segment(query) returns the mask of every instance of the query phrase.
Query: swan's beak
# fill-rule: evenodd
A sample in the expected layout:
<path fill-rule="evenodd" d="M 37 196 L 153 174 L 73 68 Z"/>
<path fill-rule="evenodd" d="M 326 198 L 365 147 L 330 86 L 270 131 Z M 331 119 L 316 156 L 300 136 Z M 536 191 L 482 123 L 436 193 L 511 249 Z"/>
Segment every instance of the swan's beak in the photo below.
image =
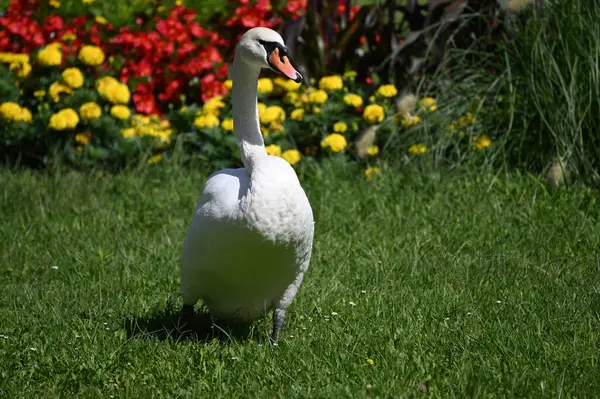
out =
<path fill-rule="evenodd" d="M 269 57 L 268 61 L 272 69 L 284 75 L 298 83 L 302 82 L 302 76 L 291 64 L 287 55 L 280 56 L 279 48 L 275 48 Z"/>

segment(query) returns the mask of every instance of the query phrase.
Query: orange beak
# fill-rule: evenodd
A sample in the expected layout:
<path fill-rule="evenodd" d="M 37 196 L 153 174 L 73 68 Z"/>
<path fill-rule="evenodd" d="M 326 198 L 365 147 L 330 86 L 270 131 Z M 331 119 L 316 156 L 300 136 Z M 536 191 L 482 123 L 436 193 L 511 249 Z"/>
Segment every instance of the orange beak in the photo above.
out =
<path fill-rule="evenodd" d="M 268 60 L 272 67 L 277 71 L 281 73 L 291 79 L 297 82 L 301 82 L 302 78 L 301 74 L 297 72 L 290 62 L 287 56 L 279 57 L 279 48 L 275 48 L 271 54 Z"/>

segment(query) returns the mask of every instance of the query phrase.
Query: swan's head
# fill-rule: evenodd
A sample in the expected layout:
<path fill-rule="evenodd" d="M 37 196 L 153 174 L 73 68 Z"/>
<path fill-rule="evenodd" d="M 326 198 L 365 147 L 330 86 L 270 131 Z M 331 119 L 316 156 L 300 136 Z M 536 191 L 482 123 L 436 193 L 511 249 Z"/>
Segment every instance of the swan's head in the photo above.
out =
<path fill-rule="evenodd" d="M 266 28 L 258 27 L 249 30 L 243 35 L 236 49 L 236 57 L 240 57 L 247 64 L 258 67 L 271 69 L 297 82 L 302 81 L 302 76 L 290 63 L 288 50 L 283 41 L 282 37 L 276 31 Z"/>

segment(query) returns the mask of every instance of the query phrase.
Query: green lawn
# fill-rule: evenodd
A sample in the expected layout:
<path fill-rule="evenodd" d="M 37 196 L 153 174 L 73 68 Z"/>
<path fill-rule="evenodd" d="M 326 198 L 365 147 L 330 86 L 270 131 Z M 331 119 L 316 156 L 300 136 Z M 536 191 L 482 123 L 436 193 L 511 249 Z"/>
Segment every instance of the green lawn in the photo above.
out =
<path fill-rule="evenodd" d="M 404 397 L 408 396 L 463 397 L 591 397 L 600 393 L 600 205 L 597 191 L 578 187 L 550 192 L 535 178 L 518 176 L 465 176 L 419 177 L 413 172 L 391 173 L 367 183 L 353 167 L 327 165 L 322 168 L 308 167 L 302 178 L 316 215 L 316 238 L 313 261 L 297 299 L 291 307 L 279 347 L 267 346 L 270 320 L 258 324 L 247 338 L 200 340 L 179 339 L 172 325 L 179 305 L 178 260 L 180 246 L 204 178 L 203 173 L 169 167 L 119 175 L 63 173 L 44 178 L 31 173 L 0 172 L 0 396 L 11 397 L 211 397 Z"/>

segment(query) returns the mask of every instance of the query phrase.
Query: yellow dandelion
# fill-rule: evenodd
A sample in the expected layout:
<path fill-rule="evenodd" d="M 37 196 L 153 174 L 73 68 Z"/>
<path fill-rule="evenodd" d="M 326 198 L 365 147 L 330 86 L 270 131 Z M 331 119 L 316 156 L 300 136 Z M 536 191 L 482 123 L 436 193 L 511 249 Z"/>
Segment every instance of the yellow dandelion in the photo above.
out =
<path fill-rule="evenodd" d="M 204 115 L 201 115 L 195 118 L 194 122 L 194 126 L 200 129 L 207 128 L 211 128 L 218 127 L 220 124 L 218 117 L 212 114 L 208 114 Z"/>
<path fill-rule="evenodd" d="M 110 114 L 115 118 L 122 120 L 126 120 L 130 118 L 131 114 L 130 110 L 127 106 L 123 105 L 113 105 L 110 110 Z"/>
<path fill-rule="evenodd" d="M 302 159 L 302 155 L 301 154 L 298 150 L 294 149 L 290 149 L 285 151 L 281 154 L 281 157 L 287 161 L 292 166 L 298 163 Z"/>
<path fill-rule="evenodd" d="M 421 123 L 422 119 L 417 115 L 413 115 L 409 113 L 408 113 L 402 116 L 401 123 L 404 127 L 409 128 L 417 125 Z"/>
<path fill-rule="evenodd" d="M 372 179 L 372 178 L 376 176 L 381 175 L 381 169 L 378 167 L 368 167 L 364 172 L 366 180 L 368 181 Z"/>
<path fill-rule="evenodd" d="M 336 122 L 333 126 L 333 128 L 334 132 L 339 133 L 343 133 L 347 131 L 348 129 L 348 127 L 346 123 L 344 122 Z"/>
<path fill-rule="evenodd" d="M 96 119 L 100 117 L 102 113 L 102 111 L 100 107 L 97 103 L 93 102 L 87 102 L 82 105 L 79 109 L 79 113 L 82 119 L 87 121 Z"/>
<path fill-rule="evenodd" d="M 328 99 L 328 95 L 326 91 L 322 90 L 315 90 L 317 91 L 312 91 L 308 96 L 308 102 L 315 104 L 324 104 Z"/>
<path fill-rule="evenodd" d="M 266 145 L 266 150 L 267 154 L 274 156 L 281 156 L 282 152 L 282 148 L 278 145 L 272 144 L 267 146 Z"/>
<path fill-rule="evenodd" d="M 378 155 L 380 150 L 378 146 L 376 145 L 371 145 L 367 150 L 368 155 L 370 156 L 374 156 Z"/>
<path fill-rule="evenodd" d="M 234 123 L 233 119 L 224 119 L 221 123 L 221 128 L 226 131 L 234 131 Z"/>
<path fill-rule="evenodd" d="M 359 95 L 351 93 L 350 94 L 346 94 L 343 99 L 344 103 L 349 106 L 356 107 L 354 108 L 359 107 L 363 105 L 363 98 Z"/>
<path fill-rule="evenodd" d="M 261 78 L 259 79 L 258 80 L 258 84 L 257 89 L 259 93 L 264 94 L 268 94 L 272 93 L 274 88 L 273 81 L 269 78 Z"/>
<path fill-rule="evenodd" d="M 121 129 L 121 133 L 124 138 L 129 138 L 133 137 L 137 135 L 137 129 L 132 127 L 130 128 Z"/>
<path fill-rule="evenodd" d="M 30 73 L 32 69 L 31 65 L 28 63 L 15 63 L 10 63 L 9 70 L 12 72 L 19 78 L 26 78 Z"/>
<path fill-rule="evenodd" d="M 377 104 L 371 104 L 366 106 L 363 113 L 363 119 L 368 122 L 373 124 L 382 122 L 385 117 L 385 112 L 383 107 Z"/>
<path fill-rule="evenodd" d="M 395 86 L 391 84 L 381 85 L 377 90 L 376 94 L 382 97 L 389 98 L 396 96 L 398 92 Z"/>
<path fill-rule="evenodd" d="M 62 64 L 62 59 L 63 55 L 60 46 L 56 45 L 56 43 L 46 45 L 43 49 L 38 52 L 37 56 L 37 60 L 41 66 L 58 66 Z"/>
<path fill-rule="evenodd" d="M 83 132 L 75 135 L 75 141 L 80 144 L 85 145 L 89 144 L 89 141 L 90 143 L 92 137 L 92 133 L 90 132 Z"/>
<path fill-rule="evenodd" d="M 473 136 L 472 141 L 474 146 L 476 150 L 482 150 L 487 148 L 491 146 L 492 144 L 492 140 L 486 135 L 482 135 L 480 136 Z"/>
<path fill-rule="evenodd" d="M 409 147 L 408 152 L 413 155 L 420 155 L 426 153 L 428 149 L 426 145 L 422 144 L 414 144 Z"/>
<path fill-rule="evenodd" d="M 216 96 L 218 97 L 214 97 L 203 104 L 202 111 L 205 114 L 211 114 L 215 116 L 219 116 L 221 111 L 221 109 L 225 107 L 225 103 L 222 101 L 222 97 L 220 96 Z"/>
<path fill-rule="evenodd" d="M 265 108 L 263 112 L 259 112 L 259 119 L 262 124 L 267 124 L 275 122 L 276 123 L 281 123 L 285 120 L 286 116 L 284 109 L 282 107 L 275 105 L 269 106 Z"/>
<path fill-rule="evenodd" d="M 70 88 L 75 89 L 82 87 L 84 82 L 84 78 L 82 72 L 77 68 L 67 68 L 62 72 L 62 76 L 63 80 Z"/>
<path fill-rule="evenodd" d="M 55 130 L 61 130 L 74 129 L 79 122 L 79 118 L 78 114 L 74 110 L 70 108 L 66 108 L 52 115 L 49 122 L 49 127 Z"/>
<path fill-rule="evenodd" d="M 61 82 L 56 82 L 52 83 L 48 90 L 48 94 L 53 102 L 56 103 L 60 101 L 62 93 L 63 94 L 71 94 L 72 92 L 71 88 L 65 84 Z"/>
<path fill-rule="evenodd" d="M 152 165 L 157 164 L 163 160 L 163 156 L 162 154 L 158 154 L 151 157 L 147 160 L 147 164 L 150 165 Z"/>
<path fill-rule="evenodd" d="M 296 109 L 294 109 L 291 113 L 290 117 L 292 120 L 301 121 L 303 120 L 305 112 L 304 109 L 300 108 Z"/>
<path fill-rule="evenodd" d="M 427 97 L 420 99 L 418 102 L 419 107 L 422 109 L 426 109 L 430 111 L 434 111 L 437 110 L 437 105 L 436 100 L 432 97 Z"/>
<path fill-rule="evenodd" d="M 333 152 L 340 152 L 344 150 L 347 146 L 347 142 L 346 138 L 342 135 L 337 133 L 333 133 L 325 137 L 321 142 L 321 146 L 322 148 L 331 150 Z"/>
<path fill-rule="evenodd" d="M 323 90 L 332 91 L 339 90 L 343 88 L 343 81 L 341 77 L 337 75 L 332 75 L 334 76 L 326 76 L 320 79 L 319 82 L 319 89 Z"/>
<path fill-rule="evenodd" d="M 90 45 L 84 45 L 80 50 L 78 55 L 78 59 L 85 64 L 91 66 L 97 66 L 102 64 L 105 59 L 105 55 L 101 48 L 96 46 Z"/>

